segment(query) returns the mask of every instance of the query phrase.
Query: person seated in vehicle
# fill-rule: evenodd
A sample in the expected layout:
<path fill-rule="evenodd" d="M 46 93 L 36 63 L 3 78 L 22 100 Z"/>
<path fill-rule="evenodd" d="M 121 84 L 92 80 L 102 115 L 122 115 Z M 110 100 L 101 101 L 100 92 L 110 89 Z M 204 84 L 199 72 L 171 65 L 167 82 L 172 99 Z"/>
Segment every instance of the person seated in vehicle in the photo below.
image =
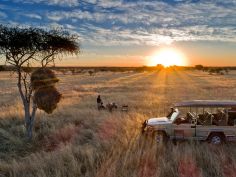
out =
<path fill-rule="evenodd" d="M 177 118 L 175 122 L 177 125 L 182 124 L 187 124 L 192 122 L 192 120 L 194 117 L 189 111 L 186 115 L 186 117 L 181 117 Z"/>
<path fill-rule="evenodd" d="M 175 110 L 172 106 L 170 109 L 169 115 L 168 113 L 167 118 L 169 118 L 170 119 L 172 115 L 175 111 Z"/>
<path fill-rule="evenodd" d="M 231 107 L 230 111 L 232 111 L 236 112 L 236 107 Z"/>
<path fill-rule="evenodd" d="M 227 117 L 225 112 L 221 110 L 218 110 L 217 116 L 218 118 L 218 122 L 217 122 L 219 126 L 226 126 L 227 124 Z"/>
<path fill-rule="evenodd" d="M 194 115 L 190 112 L 188 112 L 186 118 L 186 120 L 184 120 L 188 123 L 191 123 L 194 118 Z"/>
<path fill-rule="evenodd" d="M 212 125 L 212 121 L 214 117 L 212 114 L 207 111 L 204 112 L 206 113 L 204 113 L 202 118 L 201 121 L 202 125 Z"/>
<path fill-rule="evenodd" d="M 213 116 L 212 125 L 217 125 L 218 127 L 219 123 L 219 119 L 220 120 L 222 115 L 221 114 L 221 110 L 217 109 L 217 112 L 212 114 Z"/>
<path fill-rule="evenodd" d="M 198 115 L 197 124 L 199 125 L 203 125 L 204 119 L 204 114 L 200 114 Z"/>
<path fill-rule="evenodd" d="M 230 107 L 232 108 L 228 110 L 228 125 L 232 126 L 236 125 L 235 122 L 236 124 L 236 107 Z"/>
<path fill-rule="evenodd" d="M 219 125 L 218 120 L 219 122 L 219 116 L 217 114 L 213 114 L 212 126 L 213 125 L 217 125 L 218 126 Z"/>

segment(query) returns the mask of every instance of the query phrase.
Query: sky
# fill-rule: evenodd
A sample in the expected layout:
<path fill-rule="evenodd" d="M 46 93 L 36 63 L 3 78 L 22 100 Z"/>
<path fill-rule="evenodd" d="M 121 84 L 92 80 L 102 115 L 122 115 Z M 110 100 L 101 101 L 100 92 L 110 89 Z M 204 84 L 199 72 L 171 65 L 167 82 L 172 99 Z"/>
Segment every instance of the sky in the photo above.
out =
<path fill-rule="evenodd" d="M 187 61 L 182 65 L 191 65 L 202 64 L 208 66 L 236 66 L 236 0 L 142 0 L 57 0 L 1 0 L 0 5 L 0 23 L 4 24 L 50 28 L 60 27 L 74 34 L 78 34 L 81 47 L 81 53 L 77 56 L 66 57 L 56 65 L 77 66 L 141 66 L 148 65 L 151 58 L 164 48 L 172 48 L 182 53 Z M 163 59 L 155 63 L 161 63 Z"/>

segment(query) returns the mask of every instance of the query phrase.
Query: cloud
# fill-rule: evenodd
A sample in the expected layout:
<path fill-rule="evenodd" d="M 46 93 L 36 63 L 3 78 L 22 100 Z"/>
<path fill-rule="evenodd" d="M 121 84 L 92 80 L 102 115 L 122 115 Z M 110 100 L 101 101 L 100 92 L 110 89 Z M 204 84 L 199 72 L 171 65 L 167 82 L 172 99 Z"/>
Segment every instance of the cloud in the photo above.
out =
<path fill-rule="evenodd" d="M 214 0 L 206 1 L 200 0 L 194 3 L 189 0 L 177 0 L 173 3 L 167 3 L 167 1 L 126 1 L 116 0 L 112 1 L 108 0 L 50 0 L 23 0 L 14 0 L 25 3 L 43 3 L 43 4 L 59 6 L 61 8 L 45 9 L 37 13 L 27 13 L 28 17 L 38 19 L 45 17 L 45 25 L 52 24 L 57 25 L 79 34 L 83 42 L 96 45 L 153 45 L 168 44 L 175 41 L 185 41 L 210 40 L 231 41 L 236 42 L 236 0 Z"/>
<path fill-rule="evenodd" d="M 51 29 L 57 28 L 55 29 L 62 28 L 65 26 L 58 23 L 54 22 L 47 25 L 47 27 Z"/>
<path fill-rule="evenodd" d="M 51 13 L 46 15 L 48 19 L 55 21 L 59 21 L 63 19 L 64 18 L 65 18 L 63 14 L 59 12 L 53 12 Z"/>
<path fill-rule="evenodd" d="M 66 6 L 72 7 L 73 6 L 78 6 L 79 4 L 79 0 L 14 0 L 15 2 L 26 3 L 30 4 L 37 3 L 41 3 L 49 5 L 53 5 Z"/>
<path fill-rule="evenodd" d="M 3 12 L 0 11 L 0 18 L 4 18 L 3 19 L 7 18 L 7 14 Z"/>
<path fill-rule="evenodd" d="M 36 14 L 24 14 L 24 16 L 26 16 L 30 18 L 33 18 L 41 20 L 42 18 L 40 15 Z"/>
<path fill-rule="evenodd" d="M 169 44 L 176 41 L 196 41 L 200 40 L 219 41 L 227 41 L 236 42 L 236 30 L 232 27 L 223 27 L 219 29 L 216 29 L 212 27 L 205 26 L 199 25 L 193 26 L 186 28 L 184 27 L 164 29 L 166 28 L 140 29 L 135 30 L 127 29 L 122 29 L 118 28 L 108 29 L 87 24 L 88 25 L 81 26 L 79 33 L 81 38 L 87 43 L 94 45 L 101 45 L 105 46 L 116 45 L 144 45 L 157 46 L 163 44 Z M 88 29 L 90 30 L 88 34 Z"/>
<path fill-rule="evenodd" d="M 54 21 L 69 20 L 76 22 L 78 19 L 80 20 L 84 19 L 82 20 L 94 20 L 98 18 L 99 18 L 99 14 L 97 17 L 94 17 L 96 16 L 87 11 L 74 10 L 75 11 L 60 11 L 48 12 L 46 15 L 47 18 Z"/>

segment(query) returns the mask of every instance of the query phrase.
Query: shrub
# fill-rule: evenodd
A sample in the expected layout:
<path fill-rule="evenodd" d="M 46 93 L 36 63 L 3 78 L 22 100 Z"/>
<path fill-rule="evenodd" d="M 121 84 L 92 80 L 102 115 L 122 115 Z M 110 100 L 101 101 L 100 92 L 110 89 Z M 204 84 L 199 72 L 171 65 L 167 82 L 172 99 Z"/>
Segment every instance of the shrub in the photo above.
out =
<path fill-rule="evenodd" d="M 0 66 L 0 71 L 5 71 L 5 67 L 4 66 Z"/>
<path fill-rule="evenodd" d="M 204 66 L 202 65 L 195 65 L 195 69 L 199 70 L 203 70 L 204 68 Z"/>

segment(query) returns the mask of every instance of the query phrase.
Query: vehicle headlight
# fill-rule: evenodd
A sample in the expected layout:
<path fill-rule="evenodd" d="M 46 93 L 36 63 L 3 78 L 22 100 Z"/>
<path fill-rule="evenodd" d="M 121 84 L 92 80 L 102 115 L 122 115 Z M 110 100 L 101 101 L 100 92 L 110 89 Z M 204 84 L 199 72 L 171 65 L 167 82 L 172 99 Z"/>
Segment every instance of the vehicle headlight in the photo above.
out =
<path fill-rule="evenodd" d="M 154 130 L 154 127 L 149 125 L 147 125 L 147 130 L 151 131 Z"/>

